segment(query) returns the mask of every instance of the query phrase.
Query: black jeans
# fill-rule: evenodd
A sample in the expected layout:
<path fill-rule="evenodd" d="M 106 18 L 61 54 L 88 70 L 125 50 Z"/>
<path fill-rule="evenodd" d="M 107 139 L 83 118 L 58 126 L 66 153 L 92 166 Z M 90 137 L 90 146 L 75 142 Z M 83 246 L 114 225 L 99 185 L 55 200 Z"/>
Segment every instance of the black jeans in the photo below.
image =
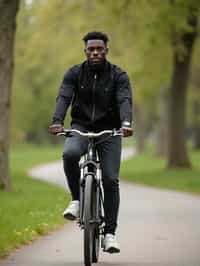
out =
<path fill-rule="evenodd" d="M 104 199 L 105 221 L 105 233 L 110 233 L 114 234 L 117 226 L 117 222 L 119 206 L 120 199 L 119 188 L 119 175 L 121 152 L 121 136 L 110 137 L 108 138 L 104 136 L 100 138 L 104 138 L 106 140 L 98 144 L 97 143 L 97 148 L 99 156 L 102 169 L 102 175 L 104 191 Z M 74 133 L 73 136 L 66 139 L 64 146 L 63 160 L 64 162 L 64 169 L 65 173 L 72 196 L 72 200 L 79 200 L 79 182 L 80 176 L 79 161 L 81 156 L 87 152 L 87 148 L 88 142 L 87 138 L 80 136 Z"/>

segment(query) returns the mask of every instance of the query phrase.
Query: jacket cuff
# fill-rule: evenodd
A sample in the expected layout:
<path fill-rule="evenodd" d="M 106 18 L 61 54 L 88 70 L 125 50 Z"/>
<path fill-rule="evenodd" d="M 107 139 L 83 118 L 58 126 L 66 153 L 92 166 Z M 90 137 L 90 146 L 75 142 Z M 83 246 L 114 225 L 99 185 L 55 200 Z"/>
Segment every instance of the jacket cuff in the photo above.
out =
<path fill-rule="evenodd" d="M 55 119 L 53 119 L 52 122 L 52 124 L 57 125 L 62 125 L 63 127 L 64 123 L 59 120 Z"/>

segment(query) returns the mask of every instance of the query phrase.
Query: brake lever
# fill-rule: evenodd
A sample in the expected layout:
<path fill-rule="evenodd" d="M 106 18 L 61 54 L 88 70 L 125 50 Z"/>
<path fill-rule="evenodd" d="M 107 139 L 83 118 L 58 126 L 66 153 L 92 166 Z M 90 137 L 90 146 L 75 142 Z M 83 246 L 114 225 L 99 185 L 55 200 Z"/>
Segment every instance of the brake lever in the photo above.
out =
<path fill-rule="evenodd" d="M 114 130 L 112 135 L 115 136 L 122 136 L 123 135 L 121 131 L 119 130 Z"/>

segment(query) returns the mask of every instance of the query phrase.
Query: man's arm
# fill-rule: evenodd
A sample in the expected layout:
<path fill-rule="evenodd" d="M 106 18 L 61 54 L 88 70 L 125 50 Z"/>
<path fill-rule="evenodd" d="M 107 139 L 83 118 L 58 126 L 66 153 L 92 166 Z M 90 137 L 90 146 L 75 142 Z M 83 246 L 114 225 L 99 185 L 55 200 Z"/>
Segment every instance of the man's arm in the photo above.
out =
<path fill-rule="evenodd" d="M 116 95 L 118 105 L 120 113 L 121 127 L 121 129 L 123 136 L 127 137 L 132 135 L 133 134 L 133 130 L 131 126 L 132 122 L 132 92 L 128 76 L 127 75 L 125 72 L 121 72 L 118 76 L 117 80 L 117 84 Z"/>
<path fill-rule="evenodd" d="M 58 95 L 56 99 L 56 106 L 55 111 L 53 115 L 52 123 L 49 127 L 49 132 L 53 134 L 55 134 L 62 131 L 63 129 L 64 120 L 67 112 L 68 107 L 70 106 L 73 95 L 74 94 L 76 81 L 75 80 L 75 75 L 71 68 L 65 75 L 61 85 L 59 91 Z"/>

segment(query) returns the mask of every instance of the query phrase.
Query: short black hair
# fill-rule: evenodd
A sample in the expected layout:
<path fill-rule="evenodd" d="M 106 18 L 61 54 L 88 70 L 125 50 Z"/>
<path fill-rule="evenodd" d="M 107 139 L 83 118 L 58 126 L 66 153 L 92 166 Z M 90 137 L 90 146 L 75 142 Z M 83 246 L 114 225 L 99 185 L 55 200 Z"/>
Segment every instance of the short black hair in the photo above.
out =
<path fill-rule="evenodd" d="M 83 38 L 83 39 L 85 43 L 86 44 L 88 40 L 100 40 L 104 41 L 104 42 L 106 45 L 109 40 L 108 36 L 104 33 L 100 32 L 93 31 L 95 32 L 90 32 L 86 34 Z"/>

